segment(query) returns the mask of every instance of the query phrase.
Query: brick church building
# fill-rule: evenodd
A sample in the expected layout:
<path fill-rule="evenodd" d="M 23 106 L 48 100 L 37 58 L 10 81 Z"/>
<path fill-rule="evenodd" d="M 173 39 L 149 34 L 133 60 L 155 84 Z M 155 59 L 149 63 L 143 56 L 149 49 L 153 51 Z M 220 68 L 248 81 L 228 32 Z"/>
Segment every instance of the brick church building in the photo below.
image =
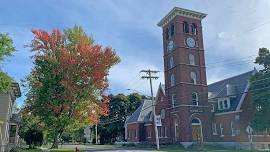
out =
<path fill-rule="evenodd" d="M 161 120 L 161 125 L 158 126 L 158 133 L 160 144 L 175 144 L 179 143 L 186 146 L 199 142 L 244 148 L 249 147 L 251 141 L 259 148 L 268 148 L 270 145 L 270 135 L 267 133 L 255 134 L 249 126 L 250 119 L 253 113 L 253 109 L 250 96 L 248 92 L 249 88 L 249 77 L 257 71 L 254 70 L 229 78 L 211 84 L 207 84 L 202 27 L 201 20 L 206 17 L 206 14 L 181 8 L 175 7 L 158 23 L 163 32 L 163 44 L 165 85 L 160 84 L 155 98 L 155 109 L 156 114 Z M 127 120 L 125 124 L 127 141 L 138 143 L 155 143 L 155 135 L 153 121 L 152 104 L 152 100 L 144 100 L 138 108 Z"/>

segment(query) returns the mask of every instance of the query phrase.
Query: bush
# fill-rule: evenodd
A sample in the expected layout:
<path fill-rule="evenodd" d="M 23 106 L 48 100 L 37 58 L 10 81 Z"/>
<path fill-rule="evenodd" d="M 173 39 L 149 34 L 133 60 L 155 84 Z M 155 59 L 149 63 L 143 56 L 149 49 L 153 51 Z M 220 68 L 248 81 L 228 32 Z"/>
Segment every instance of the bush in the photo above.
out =
<path fill-rule="evenodd" d="M 21 152 L 21 149 L 17 147 L 12 147 L 14 148 L 11 148 L 10 152 Z"/>
<path fill-rule="evenodd" d="M 134 143 L 124 143 L 126 144 L 122 144 L 122 146 L 129 147 L 135 147 L 137 145 Z"/>
<path fill-rule="evenodd" d="M 27 145 L 29 145 L 29 148 L 32 148 L 32 146 L 41 146 L 43 141 L 43 135 L 42 131 L 41 131 L 34 129 L 30 129 L 25 133 L 24 140 L 25 140 Z"/>

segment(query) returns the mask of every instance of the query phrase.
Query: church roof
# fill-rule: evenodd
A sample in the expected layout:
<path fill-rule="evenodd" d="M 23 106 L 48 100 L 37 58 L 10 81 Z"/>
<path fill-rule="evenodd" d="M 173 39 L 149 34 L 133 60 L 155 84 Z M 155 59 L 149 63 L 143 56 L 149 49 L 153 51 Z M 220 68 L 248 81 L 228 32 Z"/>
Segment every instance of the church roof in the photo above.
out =
<path fill-rule="evenodd" d="M 165 17 L 161 19 L 161 20 L 157 25 L 161 27 L 162 27 L 171 21 L 174 17 L 178 15 L 181 16 L 197 19 L 201 20 L 202 19 L 207 16 L 207 14 L 201 13 L 199 12 L 186 9 L 177 7 L 174 7 Z"/>
<path fill-rule="evenodd" d="M 142 102 L 142 103 L 136 110 L 128 119 L 126 122 L 126 124 L 135 123 L 139 123 L 148 122 L 148 119 L 147 119 L 150 114 L 151 116 L 152 106 L 152 101 L 147 99 Z"/>
<path fill-rule="evenodd" d="M 246 94 L 246 90 L 248 87 L 249 77 L 257 70 L 253 70 L 239 75 L 222 80 L 208 85 L 208 97 L 210 101 L 215 101 L 220 98 L 231 97 L 231 104 L 230 109 L 224 110 L 221 112 L 230 111 L 235 111 L 243 98 L 241 97 L 244 96 Z M 229 88 L 230 89 L 232 90 L 228 90 Z M 229 91 L 229 95 L 228 92 L 228 91 Z"/>

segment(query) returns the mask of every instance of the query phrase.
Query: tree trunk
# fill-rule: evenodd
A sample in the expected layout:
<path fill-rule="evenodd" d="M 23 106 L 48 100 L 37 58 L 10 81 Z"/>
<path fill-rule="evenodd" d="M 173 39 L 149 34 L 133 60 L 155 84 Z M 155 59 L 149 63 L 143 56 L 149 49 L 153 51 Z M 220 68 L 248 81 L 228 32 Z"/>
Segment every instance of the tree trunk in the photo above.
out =
<path fill-rule="evenodd" d="M 62 136 L 63 130 L 63 129 L 62 127 L 59 131 L 55 132 L 53 144 L 51 148 L 54 149 L 52 148 L 57 149 L 58 149 L 59 141 L 59 137 Z"/>
<path fill-rule="evenodd" d="M 52 148 L 57 149 L 58 149 L 59 141 L 59 137 L 60 133 L 58 132 L 56 132 L 54 136 L 53 144 L 51 148 L 54 149 Z"/>

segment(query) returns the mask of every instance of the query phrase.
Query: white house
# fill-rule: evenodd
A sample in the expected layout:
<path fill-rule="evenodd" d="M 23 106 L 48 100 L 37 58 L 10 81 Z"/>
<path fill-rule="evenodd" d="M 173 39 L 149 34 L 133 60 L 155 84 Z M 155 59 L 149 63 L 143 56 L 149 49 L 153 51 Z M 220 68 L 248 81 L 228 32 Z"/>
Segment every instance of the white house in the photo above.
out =
<path fill-rule="evenodd" d="M 12 110 L 15 99 L 21 96 L 20 88 L 18 83 L 14 83 L 12 84 L 12 88 L 9 92 L 0 94 L 0 152 L 2 152 L 7 151 L 7 150 L 9 147 L 9 143 L 15 144 L 15 146 L 18 142 L 18 123 L 11 120 L 12 116 Z M 10 133 L 11 129 L 13 133 L 14 132 L 16 133 L 12 135 Z M 11 139 L 10 136 L 12 137 Z"/>

